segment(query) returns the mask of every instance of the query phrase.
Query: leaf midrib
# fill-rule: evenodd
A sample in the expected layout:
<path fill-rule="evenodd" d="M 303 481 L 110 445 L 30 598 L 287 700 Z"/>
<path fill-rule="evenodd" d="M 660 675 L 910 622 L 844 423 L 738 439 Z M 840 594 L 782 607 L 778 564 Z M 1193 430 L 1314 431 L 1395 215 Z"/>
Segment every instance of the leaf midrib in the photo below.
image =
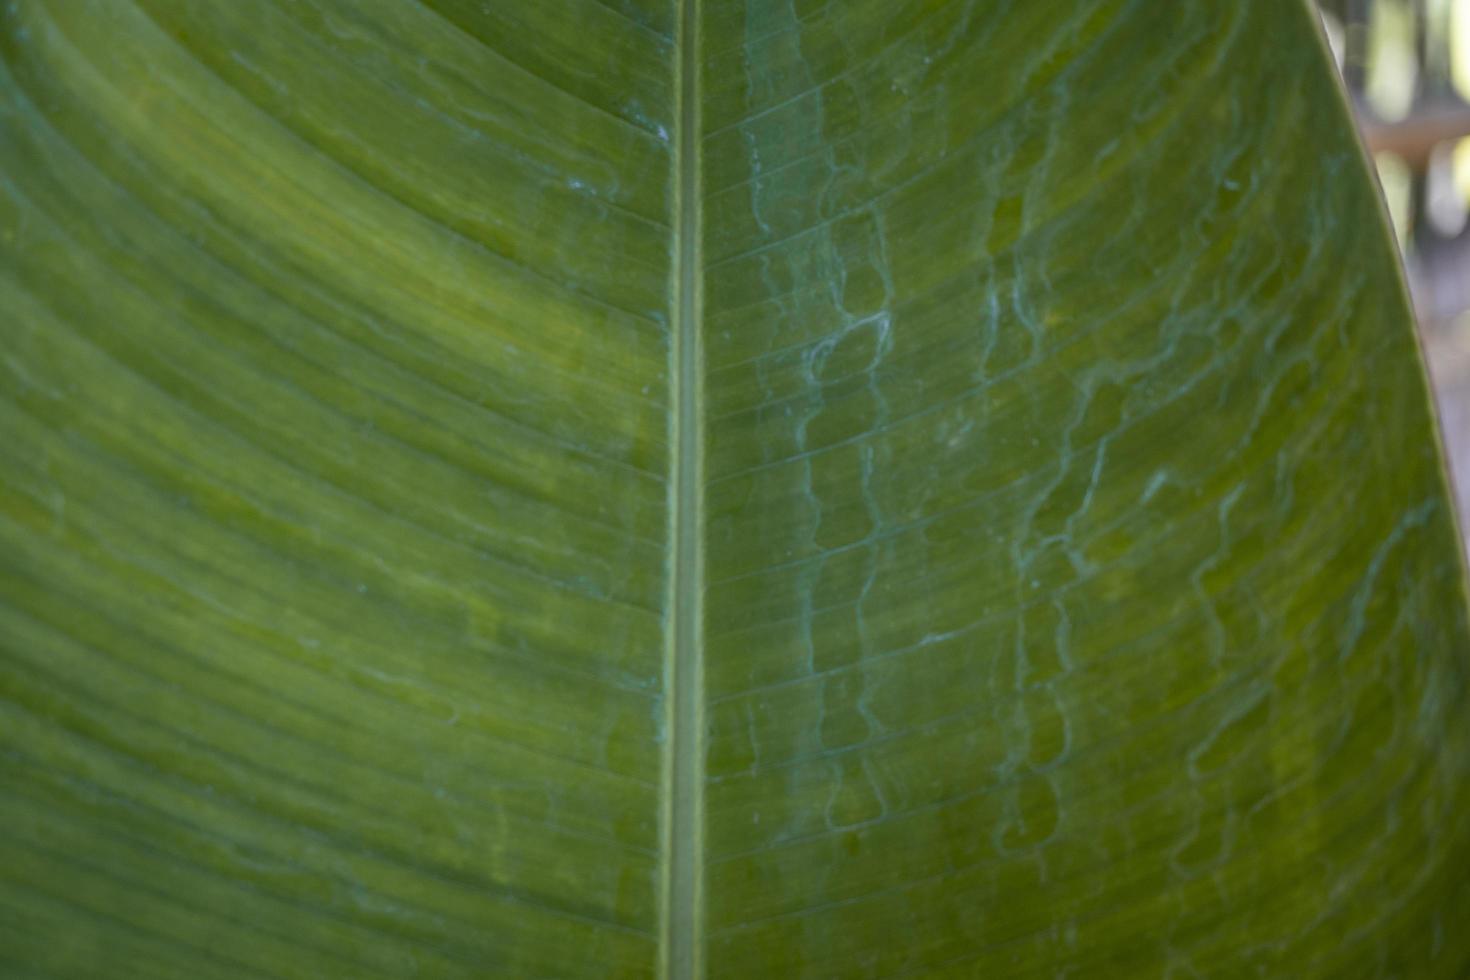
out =
<path fill-rule="evenodd" d="M 675 243 L 670 354 L 670 548 L 665 676 L 666 699 L 664 781 L 664 874 L 662 884 L 661 971 L 665 977 L 690 980 L 703 974 L 698 933 L 702 922 L 703 728 L 702 600 L 703 596 L 702 502 L 702 353 L 700 345 L 700 159 L 699 155 L 698 0 L 680 0 L 675 63 L 677 103 L 673 165 Z"/>

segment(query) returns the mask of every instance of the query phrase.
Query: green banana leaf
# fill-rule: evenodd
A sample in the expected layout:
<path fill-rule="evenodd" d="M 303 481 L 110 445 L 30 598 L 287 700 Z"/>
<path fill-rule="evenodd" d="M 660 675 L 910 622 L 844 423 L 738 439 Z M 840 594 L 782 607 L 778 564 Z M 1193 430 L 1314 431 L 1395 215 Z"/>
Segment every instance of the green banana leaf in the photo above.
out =
<path fill-rule="evenodd" d="M 1306 0 L 8 0 L 0 18 L 0 970 L 4 978 L 797 977 L 1463 977 L 1470 968 L 1470 651 L 1460 547 L 1403 281 L 1348 111 Z"/>

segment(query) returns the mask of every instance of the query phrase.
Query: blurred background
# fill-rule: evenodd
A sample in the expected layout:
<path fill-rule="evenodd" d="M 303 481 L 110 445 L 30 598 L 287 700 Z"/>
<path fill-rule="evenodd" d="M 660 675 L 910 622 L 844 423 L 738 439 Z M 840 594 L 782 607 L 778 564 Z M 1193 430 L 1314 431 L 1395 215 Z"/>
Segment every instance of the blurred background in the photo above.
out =
<path fill-rule="evenodd" d="M 1326 32 L 1351 97 L 1367 145 L 1375 163 L 1407 269 L 1459 497 L 1462 529 L 1470 528 L 1470 0 L 1318 0 Z"/>

